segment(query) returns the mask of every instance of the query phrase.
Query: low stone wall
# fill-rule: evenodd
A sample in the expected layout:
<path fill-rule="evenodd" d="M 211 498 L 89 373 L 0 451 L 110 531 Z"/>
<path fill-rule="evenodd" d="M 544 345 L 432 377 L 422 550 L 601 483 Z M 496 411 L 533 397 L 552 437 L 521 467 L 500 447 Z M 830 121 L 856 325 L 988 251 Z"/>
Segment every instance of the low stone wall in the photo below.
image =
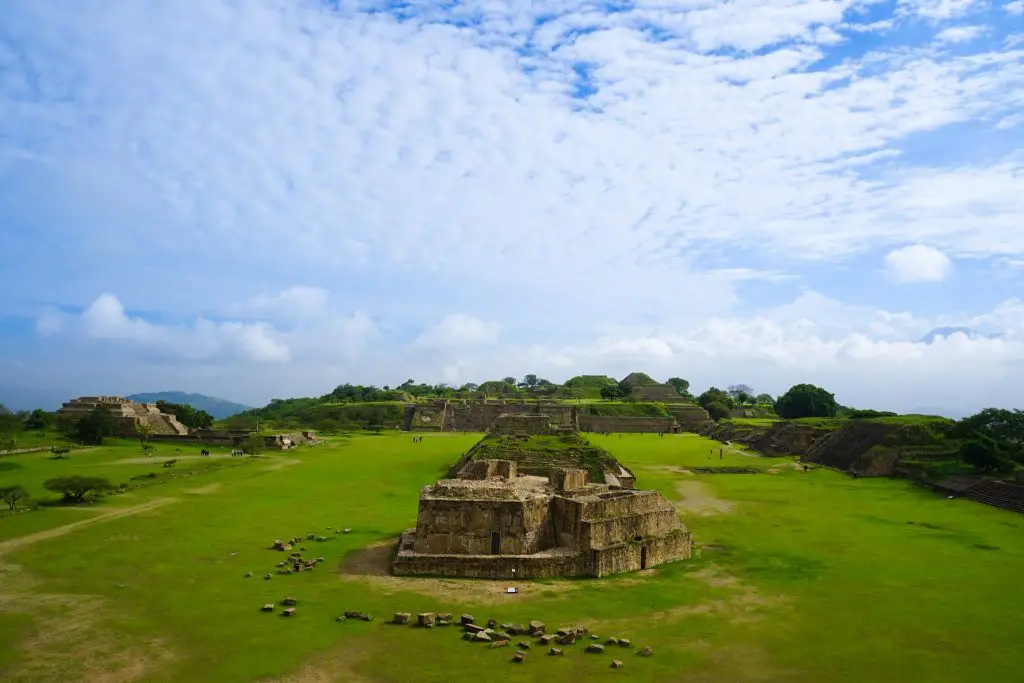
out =
<path fill-rule="evenodd" d="M 547 498 L 539 497 L 532 500 L 478 500 L 469 505 L 460 500 L 421 499 L 418 516 L 420 523 L 416 529 L 414 551 L 423 554 L 480 555 L 490 554 L 493 532 L 500 535 L 500 555 L 533 554 L 552 546 L 550 514 Z"/>
<path fill-rule="evenodd" d="M 392 568 L 394 575 L 408 575 L 500 579 L 530 579 L 588 575 L 590 568 L 586 556 L 579 553 L 554 551 L 537 555 L 476 555 L 424 554 L 412 552 L 410 548 L 413 543 L 414 530 L 407 530 L 403 534 Z"/>
<path fill-rule="evenodd" d="M 677 421 L 681 430 L 687 431 L 696 432 L 705 427 L 712 421 L 706 410 L 698 405 L 674 404 L 666 406 L 667 410 Z"/>
<path fill-rule="evenodd" d="M 679 425 L 674 417 L 637 417 L 599 416 L 580 414 L 578 418 L 579 429 L 583 432 L 640 433 L 672 433 L 678 431 Z"/>
<path fill-rule="evenodd" d="M 582 500 L 582 519 L 595 520 L 634 514 L 652 510 L 662 509 L 668 504 L 662 495 L 656 491 L 630 491 L 617 496 L 598 497 L 596 501 L 588 498 Z"/>

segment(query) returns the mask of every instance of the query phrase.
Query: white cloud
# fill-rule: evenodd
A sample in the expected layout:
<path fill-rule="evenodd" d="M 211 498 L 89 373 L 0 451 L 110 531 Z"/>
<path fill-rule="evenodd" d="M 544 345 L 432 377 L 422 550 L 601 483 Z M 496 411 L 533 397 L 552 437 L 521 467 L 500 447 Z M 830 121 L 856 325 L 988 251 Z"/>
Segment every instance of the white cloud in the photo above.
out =
<path fill-rule="evenodd" d="M 949 257 L 941 251 L 927 245 L 917 244 L 896 249 L 891 251 L 886 255 L 884 261 L 889 275 L 896 283 L 929 282 L 939 282 L 945 280 L 952 271 L 952 263 Z"/>
<path fill-rule="evenodd" d="M 273 295 L 264 294 L 251 298 L 245 305 L 235 308 L 233 312 L 264 317 L 291 319 L 306 319 L 324 314 L 327 306 L 329 295 L 327 290 L 321 287 L 311 286 L 293 286 Z"/>
<path fill-rule="evenodd" d="M 1003 9 L 1007 12 L 1013 14 L 1024 14 L 1024 0 L 1013 0 L 1012 2 L 1008 2 L 1003 5 Z"/>
<path fill-rule="evenodd" d="M 448 350 L 494 344 L 499 339 L 499 324 L 492 321 L 485 321 L 463 313 L 453 313 L 445 316 L 442 320 L 419 335 L 415 341 L 416 346 L 427 349 Z"/>
<path fill-rule="evenodd" d="M 947 43 L 963 43 L 973 41 L 985 32 L 985 27 L 975 25 L 973 26 L 963 26 L 949 27 L 938 32 L 935 37 L 937 41 Z"/>
<path fill-rule="evenodd" d="M 985 0 L 900 0 L 901 7 L 908 12 L 927 19 L 938 20 L 946 20 L 966 15 L 983 4 Z"/>

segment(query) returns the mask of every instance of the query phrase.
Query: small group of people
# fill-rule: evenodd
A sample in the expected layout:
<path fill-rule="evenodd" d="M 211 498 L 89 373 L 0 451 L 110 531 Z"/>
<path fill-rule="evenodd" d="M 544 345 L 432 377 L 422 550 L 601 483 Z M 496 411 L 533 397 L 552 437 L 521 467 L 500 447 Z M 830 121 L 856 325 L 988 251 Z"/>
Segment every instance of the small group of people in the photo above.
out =
<path fill-rule="evenodd" d="M 210 451 L 207 449 L 202 449 L 200 453 L 201 457 L 207 457 L 210 455 Z"/>
<path fill-rule="evenodd" d="M 413 443 L 418 443 L 422 442 L 423 438 L 423 436 L 413 436 L 412 439 Z"/>
<path fill-rule="evenodd" d="M 232 449 L 231 451 L 231 455 L 232 457 L 239 456 L 244 456 L 246 452 L 242 449 Z"/>

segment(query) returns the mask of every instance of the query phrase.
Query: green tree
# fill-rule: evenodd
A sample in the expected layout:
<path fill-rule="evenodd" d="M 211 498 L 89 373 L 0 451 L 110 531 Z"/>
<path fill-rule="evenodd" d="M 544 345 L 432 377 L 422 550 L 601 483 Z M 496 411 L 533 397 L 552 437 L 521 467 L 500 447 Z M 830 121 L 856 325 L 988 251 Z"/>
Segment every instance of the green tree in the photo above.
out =
<path fill-rule="evenodd" d="M 242 450 L 246 453 L 252 455 L 262 453 L 265 445 L 263 437 L 255 433 L 250 435 L 243 441 Z"/>
<path fill-rule="evenodd" d="M 761 393 L 763 394 L 758 394 L 755 398 L 756 403 L 762 405 L 773 405 L 775 401 L 771 395 L 766 393 Z"/>
<path fill-rule="evenodd" d="M 998 443 L 994 439 L 976 432 L 976 437 L 962 443 L 959 452 L 961 459 L 979 472 L 991 473 L 1012 471 L 1013 463 L 1010 459 L 1000 448 Z"/>
<path fill-rule="evenodd" d="M 992 408 L 986 408 L 978 413 L 963 419 L 956 423 L 951 431 L 951 435 L 958 438 L 970 438 L 976 434 L 984 435 L 994 440 L 1007 455 L 1019 461 L 1024 461 L 1024 411 Z"/>
<path fill-rule="evenodd" d="M 34 409 L 25 422 L 25 428 L 30 430 L 37 431 L 45 430 L 53 424 L 53 415 L 41 409 Z"/>
<path fill-rule="evenodd" d="M 526 374 L 523 381 L 525 385 L 529 388 L 535 388 L 538 384 L 538 375 L 530 373 L 532 374 Z"/>
<path fill-rule="evenodd" d="M 92 445 L 102 445 L 104 438 L 115 435 L 115 424 L 111 411 L 105 406 L 98 406 L 78 421 L 75 430 L 75 436 L 82 443 Z"/>
<path fill-rule="evenodd" d="M 22 486 L 17 484 L 0 487 L 0 500 L 4 503 L 8 504 L 10 511 L 14 511 L 18 503 L 29 499 L 29 494 Z"/>
<path fill-rule="evenodd" d="M 805 383 L 793 386 L 775 402 L 775 409 L 779 416 L 785 419 L 795 419 L 809 417 L 835 417 L 838 405 L 833 394 L 820 387 Z"/>
<path fill-rule="evenodd" d="M 383 427 L 383 422 L 382 418 L 380 414 L 375 412 L 369 418 L 367 425 L 368 429 L 372 431 L 377 434 L 380 433 Z"/>
<path fill-rule="evenodd" d="M 753 396 L 754 392 L 753 388 L 745 384 L 736 384 L 728 386 L 727 392 L 733 400 L 735 405 L 743 405 Z"/>
<path fill-rule="evenodd" d="M 135 430 L 136 436 L 144 451 L 146 448 L 148 439 L 152 432 L 152 426 L 144 422 L 141 422 L 135 425 Z"/>
<path fill-rule="evenodd" d="M 609 386 L 604 386 L 600 388 L 600 395 L 603 400 L 614 400 L 621 399 L 628 395 L 623 393 L 622 388 L 618 385 L 613 385 Z"/>
<path fill-rule="evenodd" d="M 102 478 L 73 475 L 49 479 L 42 484 L 46 490 L 62 494 L 64 502 L 82 503 L 89 494 L 98 495 L 112 488 L 109 480 Z"/>
<path fill-rule="evenodd" d="M 632 394 L 633 390 L 633 385 L 626 379 L 622 379 L 617 385 L 618 392 L 620 398 L 624 399 L 628 397 Z"/>
<path fill-rule="evenodd" d="M 721 403 L 730 409 L 733 405 L 733 401 L 730 395 L 725 391 L 713 386 L 697 397 L 697 403 L 707 410 L 709 405 L 713 403 Z"/>
<path fill-rule="evenodd" d="M 508 376 L 502 379 L 502 381 L 506 383 L 515 386 L 517 383 L 517 379 L 512 376 Z"/>
<path fill-rule="evenodd" d="M 716 422 L 729 417 L 731 408 L 721 401 L 711 401 L 705 408 L 711 418 Z"/>
<path fill-rule="evenodd" d="M 684 379 L 676 377 L 672 377 L 667 380 L 666 384 L 673 386 L 681 396 L 690 396 L 688 391 L 690 383 Z"/>

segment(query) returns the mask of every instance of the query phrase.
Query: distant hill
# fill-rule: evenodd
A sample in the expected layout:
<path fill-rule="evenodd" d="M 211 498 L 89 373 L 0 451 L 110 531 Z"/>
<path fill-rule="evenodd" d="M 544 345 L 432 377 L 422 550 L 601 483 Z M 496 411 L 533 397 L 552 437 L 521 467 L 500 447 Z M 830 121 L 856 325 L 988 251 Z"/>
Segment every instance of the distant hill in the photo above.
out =
<path fill-rule="evenodd" d="M 141 403 L 154 403 L 161 400 L 171 403 L 189 405 L 196 409 L 205 411 L 217 419 L 223 419 L 252 408 L 252 407 L 218 398 L 195 393 L 189 393 L 178 391 L 168 391 L 164 392 L 156 392 L 132 394 L 126 398 Z"/>

